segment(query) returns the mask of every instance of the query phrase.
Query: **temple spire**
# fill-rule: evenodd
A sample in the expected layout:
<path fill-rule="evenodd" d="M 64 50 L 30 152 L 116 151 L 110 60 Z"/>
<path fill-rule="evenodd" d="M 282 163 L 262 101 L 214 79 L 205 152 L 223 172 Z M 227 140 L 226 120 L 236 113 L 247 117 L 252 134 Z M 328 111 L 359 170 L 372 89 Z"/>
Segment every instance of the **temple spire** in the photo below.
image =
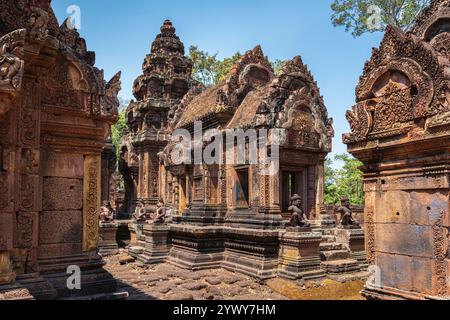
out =
<path fill-rule="evenodd" d="M 176 30 L 171 21 L 168 19 L 164 21 L 164 22 L 160 29 L 161 33 L 157 35 L 155 40 L 152 45 L 151 53 L 176 54 L 180 54 L 183 56 L 185 53 L 184 46 L 180 39 L 176 34 Z"/>

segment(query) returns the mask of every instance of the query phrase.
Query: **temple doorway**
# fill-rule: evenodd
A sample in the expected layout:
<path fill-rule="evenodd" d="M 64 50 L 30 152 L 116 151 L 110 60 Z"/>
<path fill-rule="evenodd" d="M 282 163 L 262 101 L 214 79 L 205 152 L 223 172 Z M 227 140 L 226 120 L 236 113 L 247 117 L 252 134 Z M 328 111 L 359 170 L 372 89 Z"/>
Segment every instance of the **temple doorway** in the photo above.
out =
<path fill-rule="evenodd" d="M 233 201 L 236 208 L 249 208 L 249 171 L 247 167 L 242 169 L 236 169 L 236 178 L 235 182 L 233 186 Z"/>
<path fill-rule="evenodd" d="M 301 196 L 303 200 L 304 207 L 306 203 L 306 185 L 305 176 L 303 171 L 283 171 L 282 174 L 281 192 L 282 208 L 282 213 L 287 213 L 290 205 L 290 199 L 295 193 Z"/>

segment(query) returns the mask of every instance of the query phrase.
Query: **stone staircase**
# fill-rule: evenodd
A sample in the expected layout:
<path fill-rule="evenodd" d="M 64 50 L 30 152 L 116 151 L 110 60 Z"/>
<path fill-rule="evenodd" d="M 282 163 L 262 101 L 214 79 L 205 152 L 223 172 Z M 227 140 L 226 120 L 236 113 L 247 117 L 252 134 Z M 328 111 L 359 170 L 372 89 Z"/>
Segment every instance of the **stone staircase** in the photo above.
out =
<path fill-rule="evenodd" d="M 322 262 L 321 267 L 327 274 L 332 275 L 338 275 L 347 273 L 358 272 L 360 271 L 360 263 L 356 260 L 351 258 L 351 253 L 347 247 L 343 244 L 337 242 L 335 234 L 334 235 L 335 229 L 333 228 L 331 229 L 322 229 L 323 236 L 323 240 L 320 246 L 320 255 Z"/>

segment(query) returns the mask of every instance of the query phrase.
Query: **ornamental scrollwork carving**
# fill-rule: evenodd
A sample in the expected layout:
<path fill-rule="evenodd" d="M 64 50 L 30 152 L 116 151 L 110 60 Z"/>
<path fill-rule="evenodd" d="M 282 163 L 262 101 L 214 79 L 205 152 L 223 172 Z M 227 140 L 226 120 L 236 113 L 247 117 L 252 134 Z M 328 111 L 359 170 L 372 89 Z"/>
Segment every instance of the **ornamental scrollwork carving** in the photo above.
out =
<path fill-rule="evenodd" d="M 435 290 L 437 295 L 442 296 L 446 296 L 448 288 L 447 285 L 447 265 L 446 260 L 448 245 L 445 230 L 443 226 L 444 212 L 440 212 L 440 213 L 433 225 L 433 240 L 434 262 L 434 274 L 436 275 L 435 282 Z"/>
<path fill-rule="evenodd" d="M 259 107 L 254 125 L 281 128 L 286 129 L 290 138 L 289 143 L 294 147 L 304 147 L 318 149 L 326 151 L 331 151 L 332 138 L 334 137 L 333 120 L 329 117 L 324 102 L 317 85 L 309 71 L 302 61 L 301 57 L 298 56 L 285 64 L 280 75 L 272 81 L 262 102 Z"/>
<path fill-rule="evenodd" d="M 2 116 L 8 112 L 12 107 L 12 103 L 11 99 L 21 88 L 24 71 L 23 49 L 26 33 L 26 29 L 22 29 L 10 33 L 0 38 L 0 116 Z"/>

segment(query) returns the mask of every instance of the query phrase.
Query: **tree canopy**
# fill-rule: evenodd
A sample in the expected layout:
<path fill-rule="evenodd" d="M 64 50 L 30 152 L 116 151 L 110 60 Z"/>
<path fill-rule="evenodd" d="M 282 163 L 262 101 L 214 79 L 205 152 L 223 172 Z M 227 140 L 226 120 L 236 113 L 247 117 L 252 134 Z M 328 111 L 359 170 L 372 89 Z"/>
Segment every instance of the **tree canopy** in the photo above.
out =
<path fill-rule="evenodd" d="M 242 56 L 238 51 L 232 56 L 222 60 L 218 59 L 218 54 L 211 54 L 198 48 L 198 46 L 191 46 L 189 49 L 189 57 L 193 62 L 193 78 L 208 87 L 215 85 L 223 81 L 225 81 L 233 66 Z M 276 60 L 271 63 L 276 75 L 279 75 L 283 66 L 287 62 L 284 60 Z"/>
<path fill-rule="evenodd" d="M 348 196 L 352 204 L 357 205 L 364 205 L 363 179 L 363 175 L 359 168 L 362 164 L 362 163 L 348 154 L 342 154 L 334 156 L 334 160 L 343 162 L 342 168 L 338 169 L 333 169 L 333 160 L 328 158 L 325 165 L 325 184 L 324 188 L 325 192 L 325 203 L 329 205 L 335 205 L 340 203 L 341 197 Z"/>
<path fill-rule="evenodd" d="M 196 46 L 191 46 L 189 49 L 189 58 L 194 62 L 193 69 L 193 78 L 198 81 L 202 83 L 207 87 L 212 86 L 226 79 L 226 77 L 229 73 L 235 62 L 236 62 L 241 58 L 241 54 L 238 52 L 231 57 L 221 60 L 217 58 L 218 54 L 212 55 L 205 51 L 201 50 Z"/>
<path fill-rule="evenodd" d="M 333 12 L 331 19 L 334 26 L 343 26 L 347 32 L 352 32 L 353 37 L 358 37 L 365 33 L 370 33 L 380 31 L 384 31 L 388 25 L 399 27 L 406 31 L 411 29 L 415 19 L 424 8 L 430 4 L 430 0 L 335 0 L 330 6 Z"/>

